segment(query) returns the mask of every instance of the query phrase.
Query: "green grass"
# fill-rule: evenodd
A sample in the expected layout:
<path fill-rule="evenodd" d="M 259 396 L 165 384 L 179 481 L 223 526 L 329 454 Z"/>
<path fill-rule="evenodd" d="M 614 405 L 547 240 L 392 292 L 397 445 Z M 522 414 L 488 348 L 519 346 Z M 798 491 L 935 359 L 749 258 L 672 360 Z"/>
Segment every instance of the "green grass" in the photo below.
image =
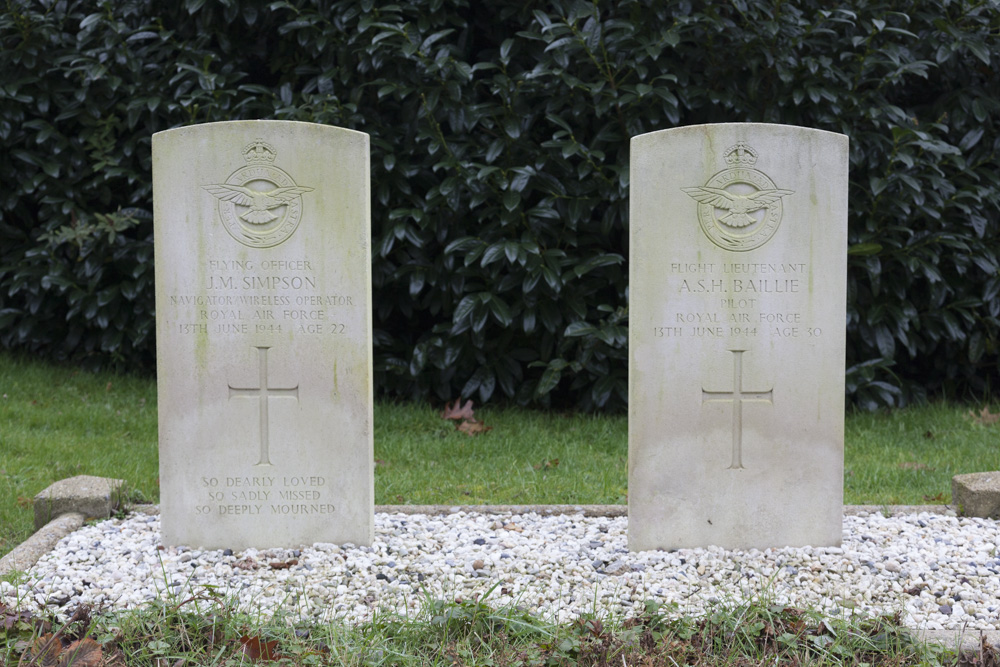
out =
<path fill-rule="evenodd" d="M 164 600 L 122 613 L 91 616 L 86 609 L 77 611 L 70 623 L 40 628 L 25 617 L 0 608 L 0 620 L 9 619 L 10 623 L 0 623 L 0 664 L 53 664 L 76 651 L 81 663 L 96 664 L 102 656 L 110 664 L 145 665 L 233 665 L 256 664 L 311 665 L 487 665 L 676 666 L 827 665 L 874 666 L 992 664 L 997 652 L 987 649 L 984 662 L 962 662 L 952 651 L 917 643 L 896 617 L 865 618 L 861 617 L 834 618 L 757 599 L 738 605 L 719 605 L 703 618 L 678 617 L 676 606 L 647 602 L 645 612 L 634 619 L 585 617 L 571 623 L 555 624 L 516 607 L 491 608 L 488 600 L 443 601 L 428 599 L 414 617 L 377 613 L 371 621 L 354 627 L 343 624 L 303 625 L 285 617 L 268 619 L 233 611 L 226 601 L 207 595 L 180 600 Z"/>
<path fill-rule="evenodd" d="M 854 412 L 847 417 L 845 428 L 845 501 L 849 504 L 930 504 L 951 502 L 951 478 L 957 474 L 983 471 L 1000 470 L 1000 423 L 984 424 L 973 417 L 971 406 L 940 403 L 932 403 L 925 406 L 876 413 Z M 981 413 L 978 407 L 974 412 L 977 416 Z"/>
<path fill-rule="evenodd" d="M 443 406 L 381 402 L 375 406 L 375 501 L 380 504 L 625 504 L 627 497 L 627 421 L 625 416 L 584 415 L 488 407 L 476 410 L 476 416 L 493 430 L 470 437 L 439 416 Z M 7 552 L 31 533 L 33 520 L 30 499 L 51 483 L 71 475 L 88 474 L 126 479 L 132 499 L 158 501 L 155 381 L 150 379 L 90 372 L 0 353 L 0 555 Z M 845 443 L 845 502 L 849 504 L 916 504 L 949 502 L 951 477 L 958 473 L 1000 469 L 1000 424 L 984 425 L 969 416 L 970 406 L 939 404 L 871 414 L 852 411 L 847 417 Z"/>
<path fill-rule="evenodd" d="M 626 503 L 627 425 L 624 417 L 572 415 L 512 409 L 477 409 L 475 416 L 493 430 L 473 437 L 457 431 L 453 423 L 440 417 L 441 410 L 425 405 L 380 403 L 375 407 L 376 504 L 622 504 Z"/>
<path fill-rule="evenodd" d="M 0 358 L 0 554 L 6 553 L 29 534 L 34 526 L 30 499 L 53 482 L 68 477 L 85 474 L 124 479 L 134 491 L 136 498 L 158 498 L 157 477 L 156 389 L 153 380 L 109 374 L 95 374 L 73 368 L 32 361 L 4 353 Z"/>

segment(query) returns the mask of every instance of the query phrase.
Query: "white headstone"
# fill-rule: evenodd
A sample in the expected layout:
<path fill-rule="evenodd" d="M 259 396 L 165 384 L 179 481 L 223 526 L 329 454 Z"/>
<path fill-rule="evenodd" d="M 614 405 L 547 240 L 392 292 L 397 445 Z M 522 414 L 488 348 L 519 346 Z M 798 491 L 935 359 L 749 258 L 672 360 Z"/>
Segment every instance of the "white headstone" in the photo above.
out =
<path fill-rule="evenodd" d="M 666 130 L 634 137 L 631 142 L 630 255 L 629 542 L 632 550 L 717 546 L 736 549 L 840 544 L 842 527 L 848 156 L 847 136 L 805 128 L 762 124 L 718 124 Z"/>
<path fill-rule="evenodd" d="M 373 538 L 373 483 L 369 145 L 367 134 L 329 126 L 283 121 L 236 121 L 184 127 L 153 136 L 153 162 L 161 515 L 163 543 L 209 548 L 267 548 L 323 542 L 369 544 Z"/>

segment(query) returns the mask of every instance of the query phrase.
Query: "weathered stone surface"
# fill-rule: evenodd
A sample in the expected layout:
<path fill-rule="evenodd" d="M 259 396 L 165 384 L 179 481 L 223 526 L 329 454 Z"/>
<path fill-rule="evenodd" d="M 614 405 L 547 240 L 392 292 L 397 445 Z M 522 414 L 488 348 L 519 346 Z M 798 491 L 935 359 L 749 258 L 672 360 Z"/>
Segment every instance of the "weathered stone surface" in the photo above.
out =
<path fill-rule="evenodd" d="M 0 577 L 13 572 L 26 572 L 43 556 L 52 551 L 60 540 L 81 527 L 86 519 L 82 513 L 76 512 L 67 512 L 59 515 L 40 528 L 27 539 L 0 559 Z"/>
<path fill-rule="evenodd" d="M 632 550 L 716 545 L 728 548 L 837 545 L 841 541 L 847 225 L 847 136 L 796 127 L 759 124 L 723 124 L 679 128 L 634 137 L 631 145 L 629 483 L 629 537 Z"/>
<path fill-rule="evenodd" d="M 63 514 L 72 512 L 81 513 L 86 519 L 105 518 L 110 516 L 117 500 L 117 496 L 124 483 L 123 480 L 86 475 L 81 475 L 55 482 L 35 496 L 33 506 L 35 519 L 34 523 L 36 532 L 53 519 Z"/>
<path fill-rule="evenodd" d="M 1000 471 L 959 474 L 952 478 L 952 505 L 956 508 L 960 515 L 996 519 L 1000 519 Z"/>
<path fill-rule="evenodd" d="M 324 542 L 367 544 L 373 539 L 373 489 L 369 145 L 364 133 L 321 125 L 273 121 L 237 121 L 179 128 L 154 135 L 153 146 L 161 508 L 164 543 L 237 549 L 277 547 Z"/>

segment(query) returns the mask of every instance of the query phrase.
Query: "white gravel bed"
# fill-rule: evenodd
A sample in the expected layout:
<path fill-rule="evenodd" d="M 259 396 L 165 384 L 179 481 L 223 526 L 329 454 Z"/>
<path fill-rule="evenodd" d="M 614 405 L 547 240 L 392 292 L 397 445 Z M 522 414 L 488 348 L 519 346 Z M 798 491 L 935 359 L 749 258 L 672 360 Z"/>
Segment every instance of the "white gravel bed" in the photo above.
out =
<path fill-rule="evenodd" d="M 626 539 L 627 519 L 573 515 L 544 516 L 533 513 L 499 515 L 462 512 L 445 516 L 375 514 L 376 538 L 372 547 L 324 544 L 296 549 L 230 551 L 161 547 L 158 517 L 139 514 L 84 527 L 63 539 L 52 552 L 41 558 L 19 585 L 0 581 L 0 601 L 34 611 L 47 608 L 65 616 L 82 603 L 105 609 L 133 608 L 157 597 L 179 603 L 195 595 L 201 599 L 185 603 L 209 608 L 212 596 L 224 595 L 241 609 L 267 615 L 281 609 L 291 618 L 320 622 L 340 619 L 350 623 L 367 621 L 377 609 L 413 615 L 426 599 L 486 598 L 493 605 L 521 605 L 549 619 L 566 621 L 586 612 L 628 617 L 643 612 L 645 599 L 676 604 L 676 615 L 701 615 L 716 605 L 755 599 L 849 615 L 902 612 L 907 625 L 929 629 L 1000 629 L 1000 530 L 996 521 L 921 513 L 887 518 L 878 513 L 845 517 L 842 548 L 789 548 L 737 551 L 714 548 L 628 553 Z"/>

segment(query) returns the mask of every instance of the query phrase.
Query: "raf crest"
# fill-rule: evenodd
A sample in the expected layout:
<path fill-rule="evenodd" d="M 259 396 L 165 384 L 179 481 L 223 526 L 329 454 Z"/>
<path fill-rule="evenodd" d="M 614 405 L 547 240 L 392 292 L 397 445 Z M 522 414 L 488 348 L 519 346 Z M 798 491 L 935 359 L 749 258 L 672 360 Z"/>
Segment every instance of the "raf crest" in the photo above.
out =
<path fill-rule="evenodd" d="M 278 153 L 274 147 L 259 138 L 243 149 L 243 157 L 247 164 L 233 172 L 224 183 L 201 186 L 218 199 L 218 212 L 227 232 L 240 243 L 252 247 L 264 248 L 276 246 L 290 237 L 297 227 L 302 217 L 302 194 L 313 191 L 312 187 L 298 186 L 287 173 L 273 165 Z"/>
<path fill-rule="evenodd" d="M 745 142 L 740 142 L 726 149 L 723 158 L 728 168 L 715 174 L 704 186 L 683 188 L 684 192 L 697 201 L 699 223 L 703 231 L 716 245 L 731 251 L 747 251 L 763 245 L 775 234 L 782 217 L 782 198 L 795 192 L 778 188 L 768 176 L 754 168 L 758 158 L 758 152 Z"/>

